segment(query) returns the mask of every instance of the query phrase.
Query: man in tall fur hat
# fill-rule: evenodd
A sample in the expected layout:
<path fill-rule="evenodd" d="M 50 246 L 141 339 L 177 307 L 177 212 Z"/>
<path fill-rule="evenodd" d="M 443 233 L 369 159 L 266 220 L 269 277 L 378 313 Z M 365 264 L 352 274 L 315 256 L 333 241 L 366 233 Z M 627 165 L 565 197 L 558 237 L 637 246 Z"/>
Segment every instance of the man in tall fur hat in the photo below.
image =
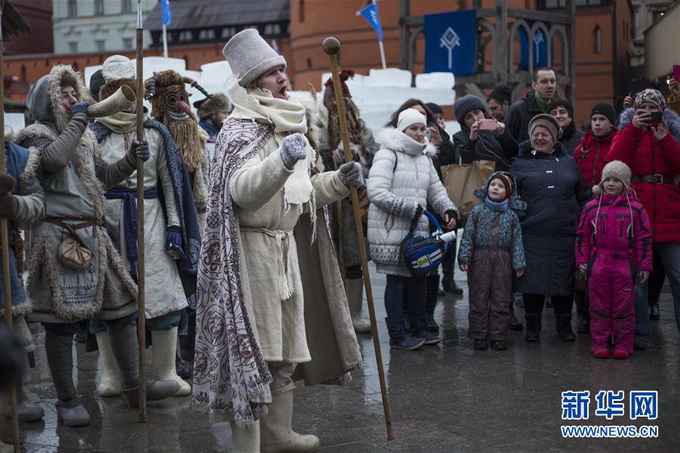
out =
<path fill-rule="evenodd" d="M 188 396 L 191 391 L 190 385 L 176 374 L 176 353 L 178 326 L 181 318 L 180 311 L 187 306 L 187 297 L 195 292 L 195 279 L 200 243 L 196 211 L 189 178 L 179 150 L 167 128 L 156 121 L 148 119 L 144 122 L 144 138 L 148 143 L 150 158 L 144 166 L 144 201 L 146 315 L 147 327 L 151 330 L 153 347 L 153 369 L 155 378 L 173 380 L 181 386 L 175 396 Z M 136 171 L 106 192 L 106 224 L 114 239 L 116 246 L 126 259 L 125 266 L 136 279 L 137 257 L 136 239 L 138 226 L 136 220 Z M 135 138 L 137 117 L 134 104 L 129 110 L 96 120 L 91 129 L 101 149 L 102 159 L 106 162 L 116 161 Z M 108 58 L 103 64 L 102 73 L 106 82 L 100 89 L 100 98 L 104 100 L 124 84 L 136 91 L 135 71 L 133 63 L 126 57 L 115 55 Z M 119 393 L 119 386 L 115 379 L 110 379 L 98 387 L 101 395 L 109 395 Z M 107 371 L 102 375 L 115 376 L 115 364 L 104 354 L 101 364 Z M 97 337 L 101 352 L 106 351 L 107 333 L 99 330 Z"/>
<path fill-rule="evenodd" d="M 346 198 L 334 205 L 334 239 L 340 248 L 339 252 L 345 276 L 345 289 L 354 327 L 357 333 L 371 333 L 370 321 L 362 315 L 363 295 L 364 286 L 358 242 L 354 222 L 354 211 L 350 200 Z M 330 78 L 325 84 L 325 89 L 319 103 L 319 113 L 315 121 L 315 140 L 318 145 L 326 170 L 335 170 L 345 162 L 333 82 Z M 361 164 L 363 175 L 367 177 L 375 154 L 381 146 L 375 142 L 372 132 L 361 119 L 359 110 L 351 97 L 346 81 L 354 76 L 352 69 L 343 69 L 340 75 L 342 92 L 347 112 L 350 146 L 354 160 Z M 360 212 L 362 216 L 362 225 L 366 228 L 368 205 L 366 191 L 362 189 L 359 193 Z"/>
<path fill-rule="evenodd" d="M 149 159 L 147 143 L 131 140 L 117 158 L 107 161 L 101 160 L 96 139 L 87 128 L 89 97 L 79 74 L 69 66 L 57 65 L 47 75 L 38 80 L 28 93 L 27 106 L 37 122 L 19 132 L 16 143 L 29 149 L 36 158 L 28 161 L 25 170 L 27 176 L 35 175 L 45 192 L 45 218 L 33 225 L 31 232 L 32 259 L 29 271 L 28 292 L 33 304 L 31 319 L 42 322 L 46 332 L 45 345 L 48 364 L 57 393 L 57 416 L 68 426 L 84 426 L 90 423 L 89 414 L 80 401 L 73 380 L 73 335 L 78 331 L 79 321 L 90 319 L 108 327 L 112 354 L 122 374 L 121 390 L 131 407 L 138 404 L 138 365 L 136 325 L 137 307 L 136 300 L 137 288 L 103 226 L 105 210 L 104 187 L 112 187 L 129 177 L 134 171 L 137 158 Z M 147 387 L 148 400 L 165 398 L 179 390 L 176 382 L 162 381 Z"/>
<path fill-rule="evenodd" d="M 293 373 L 301 374 L 307 384 L 339 380 L 360 363 L 361 357 L 344 296 L 326 220 L 328 212 L 316 209 L 348 195 L 348 185 L 363 186 L 361 170 L 357 163 L 344 164 L 335 172 L 319 173 L 314 164 L 314 152 L 303 134 L 307 132 L 305 107 L 289 98 L 285 71 L 286 63 L 252 28 L 231 37 L 224 50 L 235 76 L 227 91 L 235 106 L 217 138 L 215 164 L 211 170 L 211 190 L 199 272 L 196 347 L 193 396 L 194 403 L 207 405 L 212 412 L 227 413 L 235 420 L 231 423 L 234 451 L 316 451 L 320 445 L 317 437 L 295 433 L 291 426 L 295 385 Z"/>

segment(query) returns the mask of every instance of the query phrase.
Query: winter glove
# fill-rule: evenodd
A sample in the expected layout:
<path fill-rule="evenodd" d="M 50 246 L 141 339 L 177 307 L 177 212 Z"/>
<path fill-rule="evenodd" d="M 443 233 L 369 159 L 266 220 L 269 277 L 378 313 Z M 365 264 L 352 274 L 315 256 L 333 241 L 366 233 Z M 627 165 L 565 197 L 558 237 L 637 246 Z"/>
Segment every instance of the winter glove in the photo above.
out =
<path fill-rule="evenodd" d="M 136 140 L 130 145 L 129 154 L 134 160 L 138 157 L 145 162 L 150 158 L 150 152 L 148 142 L 144 140 L 140 142 Z"/>
<path fill-rule="evenodd" d="M 0 196 L 10 193 L 13 189 L 15 184 L 15 179 L 11 175 L 7 174 L 0 174 Z"/>
<path fill-rule="evenodd" d="M 280 151 L 281 157 L 285 167 L 289 170 L 293 170 L 296 163 L 298 161 L 306 158 L 306 142 L 301 133 L 295 133 L 284 138 Z"/>
<path fill-rule="evenodd" d="M 86 115 L 87 115 L 87 109 L 90 105 L 90 103 L 86 102 L 78 102 L 71 107 L 71 115 L 75 115 L 77 113 L 82 113 Z"/>
<path fill-rule="evenodd" d="M 341 165 L 337 171 L 338 176 L 340 180 L 345 186 L 349 187 L 351 186 L 359 188 L 363 187 L 365 185 L 361 166 L 358 162 L 353 162 L 347 163 Z"/>
<path fill-rule="evenodd" d="M 424 208 L 420 205 L 418 205 L 415 213 L 413 217 L 414 220 L 416 220 L 420 218 L 423 214 L 424 212 Z"/>
<path fill-rule="evenodd" d="M 166 235 L 165 251 L 176 257 L 174 259 L 180 258 L 184 259 L 186 256 L 183 250 L 183 241 L 181 233 L 181 230 L 179 226 L 171 226 L 167 228 Z"/>
<path fill-rule="evenodd" d="M 9 218 L 14 218 L 18 211 L 18 202 L 15 196 L 11 192 L 14 187 L 15 181 L 13 177 L 4 173 L 3 175 L 0 175 L 0 217 Z"/>

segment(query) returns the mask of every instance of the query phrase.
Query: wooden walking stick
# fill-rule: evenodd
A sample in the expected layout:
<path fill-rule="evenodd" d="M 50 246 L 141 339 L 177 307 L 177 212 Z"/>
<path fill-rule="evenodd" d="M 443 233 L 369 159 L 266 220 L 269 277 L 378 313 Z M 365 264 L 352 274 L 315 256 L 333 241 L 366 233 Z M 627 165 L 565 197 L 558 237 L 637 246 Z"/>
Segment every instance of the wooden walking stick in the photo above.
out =
<path fill-rule="evenodd" d="M 137 190 L 138 228 L 137 246 L 138 254 L 137 272 L 138 280 L 138 326 L 139 360 L 139 423 L 146 423 L 146 364 L 145 355 L 146 335 L 145 302 L 145 271 L 144 192 L 144 161 L 137 157 L 137 176 L 136 180 Z M 137 84 L 136 111 L 137 117 L 136 140 L 140 142 L 144 140 L 143 81 L 143 29 L 141 0 L 138 0 L 136 39 L 136 79 Z"/>
<path fill-rule="evenodd" d="M 4 217 L 0 218 L 0 243 L 2 250 L 2 272 L 5 308 L 5 318 L 8 331 L 11 333 L 13 329 L 12 309 L 11 298 L 11 284 L 9 262 L 9 236 L 8 219 Z M 0 174 L 6 174 L 6 158 L 4 129 L 5 125 L 4 118 L 4 76 L 3 69 L 4 39 L 2 35 L 2 17 L 4 2 L 0 8 L 0 100 L 2 103 L 2 109 L 0 112 L 0 151 Z M 15 385 L 12 385 L 10 391 L 11 419 L 14 453 L 20 453 L 20 441 L 17 408 L 17 389 Z"/>
<path fill-rule="evenodd" d="M 350 193 L 354 217 L 354 221 L 359 248 L 361 263 L 370 318 L 373 343 L 375 351 L 387 431 L 388 440 L 394 440 L 392 425 L 391 411 L 385 378 L 381 351 L 377 327 L 375 311 L 368 264 L 367 254 L 359 210 L 359 201 L 357 187 L 350 186 Z M 351 153 L 346 112 L 339 74 L 338 55 L 341 46 L 338 38 L 330 37 L 323 41 L 324 52 L 329 55 L 341 133 L 345 159 L 347 163 L 354 161 Z"/>

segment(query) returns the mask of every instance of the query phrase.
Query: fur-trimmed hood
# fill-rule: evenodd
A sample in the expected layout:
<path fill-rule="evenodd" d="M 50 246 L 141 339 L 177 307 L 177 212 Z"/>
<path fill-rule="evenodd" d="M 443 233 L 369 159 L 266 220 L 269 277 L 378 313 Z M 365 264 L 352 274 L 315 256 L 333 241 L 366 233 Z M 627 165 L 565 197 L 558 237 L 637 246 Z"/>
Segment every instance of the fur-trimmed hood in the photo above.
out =
<path fill-rule="evenodd" d="M 61 88 L 68 85 L 73 86 L 76 90 L 79 101 L 94 102 L 85 85 L 79 72 L 73 70 L 72 66 L 58 65 L 53 67 L 49 74 L 42 77 L 31 88 L 27 96 L 27 107 L 37 122 L 48 125 L 58 133 L 65 129 L 70 119 L 70 115 L 61 103 Z"/>
<path fill-rule="evenodd" d="M 676 141 L 680 141 L 680 116 L 676 112 L 669 108 L 663 110 L 663 117 L 668 124 L 670 133 Z M 631 122 L 635 112 L 635 109 L 631 107 L 622 112 L 619 118 L 618 130 L 622 130 Z"/>
<path fill-rule="evenodd" d="M 420 144 L 402 132 L 392 127 L 387 127 L 380 131 L 376 137 L 377 142 L 381 144 L 382 147 L 395 151 L 403 152 L 410 155 L 426 154 L 428 157 L 433 158 L 437 156 L 437 150 L 435 146 L 428 141 L 424 144 Z"/>

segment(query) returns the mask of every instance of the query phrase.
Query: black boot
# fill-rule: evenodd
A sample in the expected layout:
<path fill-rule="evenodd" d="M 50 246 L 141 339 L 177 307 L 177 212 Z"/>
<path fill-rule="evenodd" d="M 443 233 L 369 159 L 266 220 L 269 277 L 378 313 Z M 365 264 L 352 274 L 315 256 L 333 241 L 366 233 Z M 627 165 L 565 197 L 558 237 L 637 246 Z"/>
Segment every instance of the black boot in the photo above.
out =
<path fill-rule="evenodd" d="M 514 301 L 511 301 L 509 309 L 510 313 L 509 324 L 509 329 L 515 331 L 521 331 L 523 330 L 523 326 L 516 316 L 514 309 Z"/>
<path fill-rule="evenodd" d="M 571 341 L 575 341 L 575 336 L 572 329 L 571 320 L 571 313 L 556 314 L 556 323 L 558 335 L 561 340 L 569 342 Z"/>
<path fill-rule="evenodd" d="M 427 276 L 427 284 L 426 317 L 427 330 L 433 332 L 439 332 L 439 326 L 434 318 L 434 314 L 437 303 L 439 280 L 439 274 Z"/>
<path fill-rule="evenodd" d="M 425 342 L 425 340 L 420 338 L 414 338 L 405 333 L 404 324 L 403 320 L 390 320 L 386 318 L 386 323 L 390 339 L 390 345 L 392 349 L 407 350 L 414 350 L 420 348 Z"/>
<path fill-rule="evenodd" d="M 655 303 L 650 303 L 649 306 L 649 319 L 652 320 L 659 320 L 660 318 L 660 314 L 658 301 Z"/>
<path fill-rule="evenodd" d="M 525 313 L 526 322 L 526 326 L 525 341 L 530 342 L 537 342 L 540 340 L 541 320 L 541 313 Z"/>

